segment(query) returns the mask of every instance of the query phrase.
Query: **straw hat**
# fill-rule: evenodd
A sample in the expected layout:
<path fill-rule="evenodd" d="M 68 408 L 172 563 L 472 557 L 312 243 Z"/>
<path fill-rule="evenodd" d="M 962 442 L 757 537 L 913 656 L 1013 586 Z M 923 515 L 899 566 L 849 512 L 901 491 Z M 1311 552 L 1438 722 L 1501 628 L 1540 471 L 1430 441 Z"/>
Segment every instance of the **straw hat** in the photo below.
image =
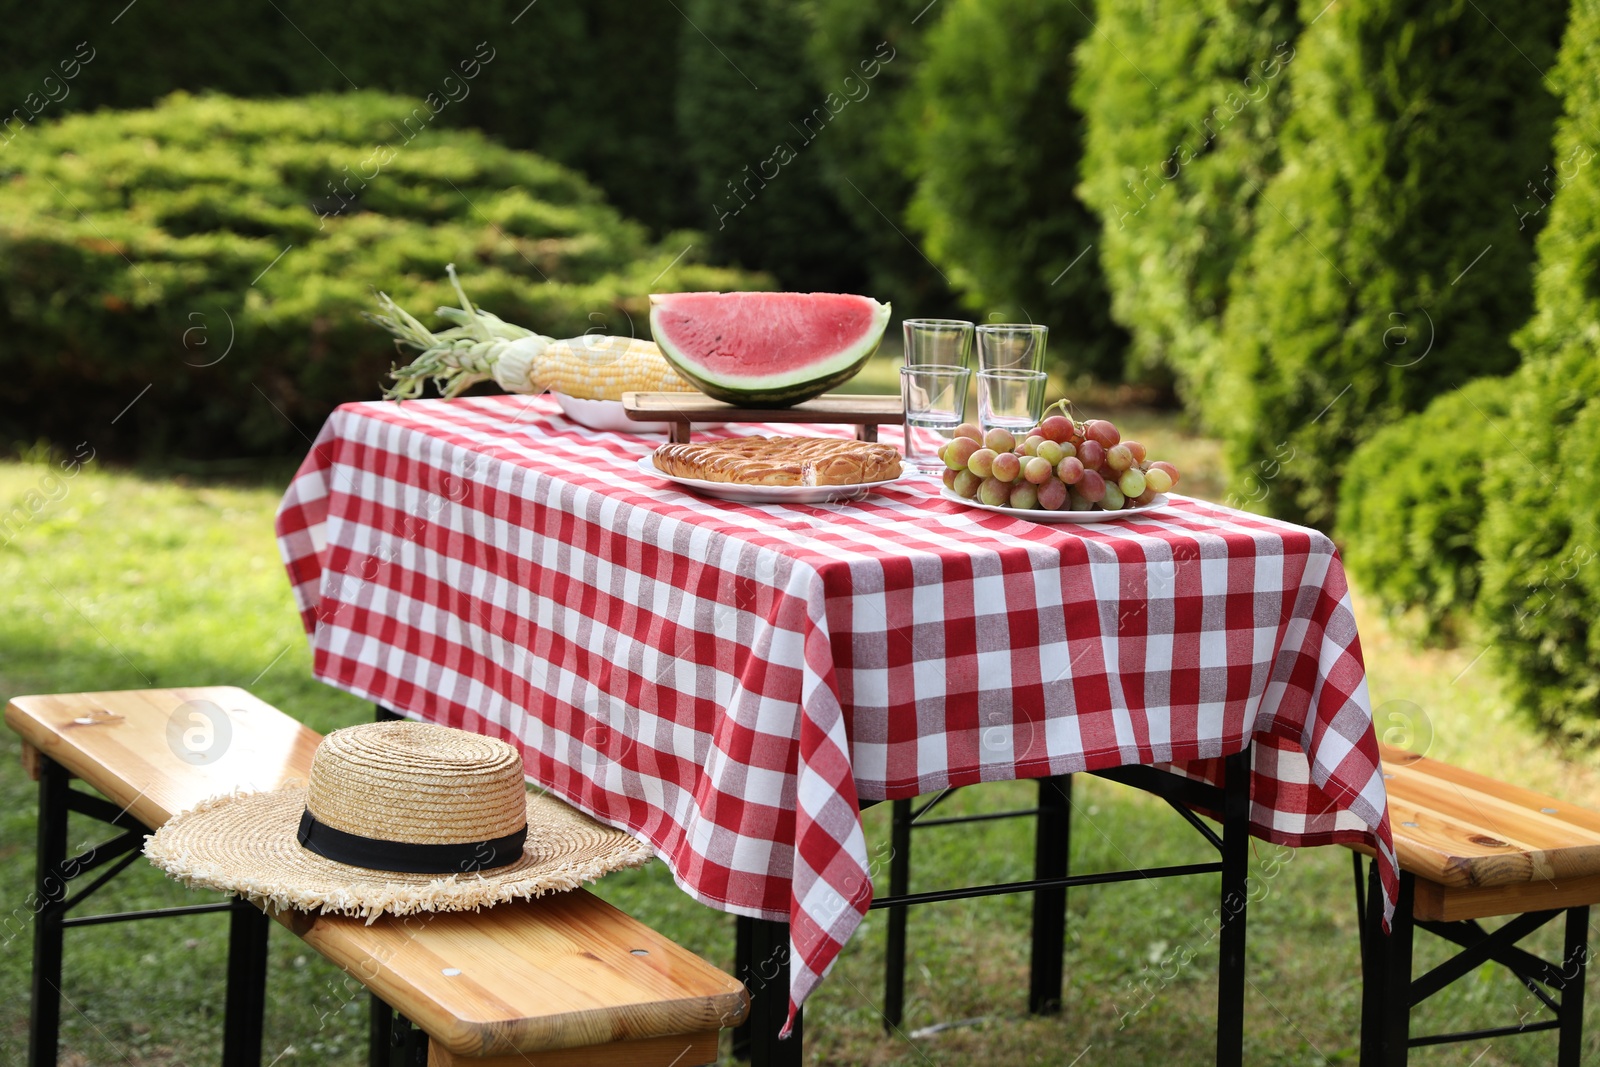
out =
<path fill-rule="evenodd" d="M 355 726 L 328 734 L 315 751 L 308 783 L 267 792 L 219 797 L 173 817 L 146 841 L 145 854 L 159 868 L 188 885 L 239 893 L 267 906 L 352 914 L 373 920 L 380 914 L 465 910 L 571 889 L 613 870 L 642 865 L 652 856 L 649 848 L 623 831 L 608 828 L 555 798 L 527 793 L 519 752 L 502 741 L 433 724 L 397 721 Z"/>

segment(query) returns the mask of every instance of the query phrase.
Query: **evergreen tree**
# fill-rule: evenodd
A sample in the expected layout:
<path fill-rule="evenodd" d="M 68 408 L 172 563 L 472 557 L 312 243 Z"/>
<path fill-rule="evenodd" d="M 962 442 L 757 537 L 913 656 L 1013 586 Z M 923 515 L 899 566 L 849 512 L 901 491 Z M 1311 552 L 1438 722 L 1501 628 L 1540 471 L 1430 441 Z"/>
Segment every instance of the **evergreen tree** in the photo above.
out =
<path fill-rule="evenodd" d="M 1600 735 L 1600 534 L 1600 0 L 1577 0 L 1558 64 L 1550 80 L 1565 102 L 1552 165 L 1539 179 L 1540 200 L 1549 200 L 1549 220 L 1538 241 L 1538 268 L 1534 282 L 1536 314 L 1515 339 L 1525 358 L 1511 397 L 1509 418 L 1470 426 L 1488 455 L 1485 511 L 1478 544 L 1484 563 L 1478 614 L 1497 659 L 1507 669 L 1513 693 L 1547 725 L 1591 741 Z"/>
<path fill-rule="evenodd" d="M 1069 0 L 945 0 L 948 8 L 928 34 L 926 58 L 916 76 L 921 106 L 915 160 L 919 173 L 911 216 L 926 239 L 926 251 L 979 316 L 994 321 L 1035 321 L 1052 327 L 1051 352 L 1058 366 L 1107 378 L 1120 377 L 1127 337 L 1109 316 L 1109 295 L 1093 247 L 1099 239 L 1099 221 L 1074 193 L 1082 152 L 1082 117 L 1071 101 L 1075 47 L 1093 28 L 1081 5 Z"/>
<path fill-rule="evenodd" d="M 818 84 L 804 64 L 808 25 L 800 7 L 782 0 L 689 0 L 681 5 L 692 30 L 683 33 L 677 111 L 683 154 L 694 176 L 695 200 L 690 223 L 709 233 L 718 256 L 737 263 L 762 263 L 786 288 L 860 291 L 866 279 L 860 239 L 822 176 L 823 159 L 815 144 L 838 133 L 834 126 L 865 101 L 852 101 L 847 86 Z"/>
<path fill-rule="evenodd" d="M 1247 480 L 1269 469 L 1275 474 L 1264 505 L 1276 515 L 1323 525 L 1332 522 L 1337 489 L 1349 451 L 1382 425 L 1477 376 L 1504 373 L 1518 362 L 1509 337 L 1531 309 L 1531 242 L 1542 220 L 1528 189 L 1544 178 L 1556 105 L 1541 81 L 1565 20 L 1565 3 L 1543 0 L 1517 6 L 1416 0 L 1346 0 L 1328 7 L 1301 36 L 1292 68 L 1293 94 L 1280 171 L 1255 206 L 1256 237 L 1234 280 L 1222 330 L 1218 388 L 1202 399 L 1213 421 L 1223 421 L 1234 477 Z"/>
<path fill-rule="evenodd" d="M 939 271 L 926 259 L 913 240 L 908 211 L 914 188 L 913 168 L 919 107 L 914 75 L 926 52 L 925 33 L 941 16 L 944 5 L 907 4 L 893 0 L 815 0 L 810 6 L 812 27 L 808 46 L 815 76 L 821 85 L 835 89 L 865 84 L 863 99 L 839 119 L 815 146 L 825 163 L 825 178 L 862 237 L 862 251 L 868 263 L 870 291 L 880 299 L 892 299 L 900 316 L 957 315 L 956 300 Z"/>
<path fill-rule="evenodd" d="M 1096 252 L 1111 288 L 1113 316 L 1130 332 L 1130 376 L 1146 379 L 1175 378 L 1193 410 L 1204 417 L 1230 270 L 1249 245 L 1257 196 L 1278 167 L 1278 130 L 1287 111 L 1287 88 L 1298 29 L 1294 0 L 1153 0 L 1140 4 L 1102 3 L 1096 12 L 1098 31 L 1085 37 L 1077 50 L 1079 73 L 1073 97 L 1085 115 L 1085 150 L 1079 194 L 1101 217 L 1103 230 Z"/>

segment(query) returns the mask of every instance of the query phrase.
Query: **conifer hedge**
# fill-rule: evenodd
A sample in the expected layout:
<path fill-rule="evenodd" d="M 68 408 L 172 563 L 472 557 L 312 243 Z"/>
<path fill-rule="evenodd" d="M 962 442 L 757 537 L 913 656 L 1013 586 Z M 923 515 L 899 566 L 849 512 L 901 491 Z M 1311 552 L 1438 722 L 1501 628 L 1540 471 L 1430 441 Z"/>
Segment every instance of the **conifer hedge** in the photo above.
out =
<path fill-rule="evenodd" d="M 1528 184 L 1543 177 L 1557 104 L 1542 83 L 1566 17 L 1564 0 L 1533 0 L 1495 22 L 1466 0 L 1348 0 L 1331 6 L 1301 36 L 1291 70 L 1291 114 L 1285 128 L 1282 166 L 1255 206 L 1255 236 L 1224 313 L 1218 388 L 1202 401 L 1222 421 L 1234 477 L 1249 480 L 1270 464 L 1277 473 L 1264 505 L 1278 516 L 1319 524 L 1332 523 L 1339 483 L 1350 451 L 1380 427 L 1474 377 L 1507 372 L 1518 360 L 1509 338 L 1530 312 L 1532 240 L 1543 218 L 1521 212 Z"/>
<path fill-rule="evenodd" d="M 85 113 L 31 128 L 0 152 L 0 370 L 15 401 L 7 410 L 7 443 L 43 436 L 68 445 L 88 438 L 100 454 L 223 456 L 251 453 L 301 454 L 328 411 L 341 402 L 377 398 L 395 354 L 386 335 L 360 318 L 379 287 L 425 318 L 441 303 L 456 303 L 442 272 L 454 261 L 475 300 L 508 320 L 560 337 L 597 329 L 645 333 L 650 291 L 764 287 L 769 281 L 697 264 L 702 236 L 679 231 L 652 242 L 644 225 L 624 218 L 575 172 L 541 157 L 504 148 L 475 133 L 436 130 L 426 101 L 364 93 L 267 102 L 175 94 L 151 110 Z"/>
<path fill-rule="evenodd" d="M 1082 117 L 1071 101 L 1075 47 L 1093 28 L 1083 5 L 1069 0 L 945 0 L 946 11 L 927 35 L 926 57 L 915 77 L 921 102 L 915 164 L 920 174 L 910 214 L 926 241 L 926 251 L 977 315 L 997 321 L 1032 321 L 1050 325 L 1052 361 L 1069 372 L 1090 372 L 1104 378 L 1120 378 L 1127 335 L 1110 319 L 1110 296 L 1093 247 L 1099 239 L 1099 221 L 1075 193 L 1082 154 Z"/>
<path fill-rule="evenodd" d="M 1074 98 L 1085 116 L 1081 196 L 1100 216 L 1102 230 L 1096 252 L 1111 288 L 1113 317 L 1130 333 L 1129 370 L 1136 377 L 1169 376 L 1202 420 L 1207 414 L 1218 332 L 1231 271 L 1250 243 L 1258 194 L 1278 168 L 1278 130 L 1287 111 L 1298 24 L 1293 0 L 1153 0 L 1139 4 L 1103 4 L 1096 13 L 1099 32 L 1088 34 L 1078 48 Z"/>
<path fill-rule="evenodd" d="M 1479 548 L 1485 562 L 1478 614 L 1496 658 L 1507 670 L 1516 697 L 1550 727 L 1591 740 L 1600 735 L 1600 415 L 1600 0 L 1576 0 L 1559 62 L 1550 79 L 1565 101 L 1552 168 L 1541 185 L 1549 202 L 1548 223 L 1539 237 L 1534 316 L 1516 338 L 1525 360 L 1511 397 L 1509 417 L 1479 432 L 1489 456 Z"/>

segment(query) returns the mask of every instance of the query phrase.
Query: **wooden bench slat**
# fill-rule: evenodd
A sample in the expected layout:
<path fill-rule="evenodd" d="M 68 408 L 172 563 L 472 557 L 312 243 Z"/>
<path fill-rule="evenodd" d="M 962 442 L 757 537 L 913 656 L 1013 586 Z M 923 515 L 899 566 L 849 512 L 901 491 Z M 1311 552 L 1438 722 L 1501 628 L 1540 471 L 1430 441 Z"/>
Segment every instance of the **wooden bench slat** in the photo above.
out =
<path fill-rule="evenodd" d="M 623 1042 L 604 1048 L 561 1049 L 543 1052 L 534 1060 L 520 1054 L 482 1058 L 463 1058 L 436 1044 L 430 1045 L 428 1067 L 567 1067 L 688 1067 L 716 1062 L 718 1054 L 716 1033 L 703 1034 L 653 1038 Z"/>
<path fill-rule="evenodd" d="M 1469 888 L 1582 878 L 1600 874 L 1600 831 L 1589 829 L 1600 821 L 1586 810 L 1519 787 L 1502 787 L 1502 783 L 1386 746 L 1384 753 L 1393 833 L 1402 868 L 1449 887 Z"/>
<path fill-rule="evenodd" d="M 649 1052 L 654 1038 L 699 1050 L 709 1040 L 713 1060 L 717 1030 L 743 1020 L 749 997 L 739 981 L 582 889 L 475 912 L 381 918 L 371 925 L 352 917 L 289 912 L 273 916 L 325 956 L 344 967 L 432 1037 L 435 1045 L 457 1056 L 477 1057 L 539 1051 L 544 1064 L 546 1052 L 623 1041 Z M 75 774 L 149 826 L 158 827 L 177 812 L 238 787 L 268 789 L 306 778 L 319 735 L 246 692 L 232 687 L 194 688 L 19 697 L 9 702 L 4 718 L 25 742 Z M 179 741 L 168 742 L 169 723 L 188 701 L 208 701 L 224 711 L 232 737 L 217 760 L 196 766 Z M 582 1049 L 583 1062 L 600 1062 L 598 1049 Z M 176 735 L 193 724 L 180 714 Z"/>

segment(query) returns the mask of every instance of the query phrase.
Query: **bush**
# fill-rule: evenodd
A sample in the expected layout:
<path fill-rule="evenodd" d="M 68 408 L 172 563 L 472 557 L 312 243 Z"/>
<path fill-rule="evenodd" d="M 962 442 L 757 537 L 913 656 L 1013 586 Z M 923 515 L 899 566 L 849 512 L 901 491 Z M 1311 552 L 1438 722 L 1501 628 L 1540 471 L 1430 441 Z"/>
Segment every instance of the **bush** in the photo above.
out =
<path fill-rule="evenodd" d="M 1092 28 L 1080 5 L 1068 0 L 949 0 L 945 13 L 928 34 L 926 59 L 916 75 L 922 105 L 915 162 L 920 171 L 911 217 L 926 236 L 928 253 L 978 314 L 1050 325 L 1056 365 L 1106 378 L 1120 378 L 1127 335 L 1110 319 L 1108 290 L 1091 247 L 1099 241 L 1099 220 L 1079 201 L 1074 190 L 1081 157 L 1081 116 L 1069 100 L 1074 76 L 1073 49 Z"/>
<path fill-rule="evenodd" d="M 855 292 L 864 288 L 866 277 L 860 239 L 822 178 L 823 161 L 815 147 L 855 107 L 841 87 L 819 85 L 797 61 L 796 51 L 804 45 L 806 25 L 800 7 L 785 0 L 685 0 L 684 14 L 702 32 L 684 34 L 677 118 L 685 134 L 682 152 L 696 180 L 692 222 L 709 232 L 715 254 L 725 260 L 769 269 L 785 287 Z"/>
<path fill-rule="evenodd" d="M 1485 560 L 1478 615 L 1515 694 L 1546 726 L 1593 741 L 1600 736 L 1600 585 L 1600 158 L 1600 0 L 1578 0 L 1552 83 L 1564 99 L 1564 116 L 1559 126 L 1548 223 L 1538 241 L 1539 264 L 1534 284 L 1536 314 L 1515 339 L 1524 356 L 1504 428 L 1512 444 L 1494 447 L 1485 493 L 1488 501 L 1478 547 Z"/>
<path fill-rule="evenodd" d="M 1078 48 L 1074 98 L 1084 115 L 1084 155 L 1079 196 L 1099 214 L 1103 228 L 1096 251 L 1112 292 L 1112 315 L 1130 333 L 1129 375 L 1143 380 L 1175 378 L 1192 411 L 1205 418 L 1229 274 L 1247 247 L 1253 230 L 1252 207 L 1279 163 L 1277 133 L 1288 108 L 1287 86 L 1299 28 L 1293 0 L 1154 0 L 1141 4 L 1102 4 L 1096 12 L 1098 32 L 1087 35 Z"/>
<path fill-rule="evenodd" d="M 758 287 L 761 281 L 673 258 L 699 236 L 682 232 L 651 244 L 642 225 L 619 216 L 584 180 L 554 162 L 497 146 L 476 133 L 429 132 L 406 139 L 431 113 L 420 101 L 369 94 L 262 103 L 176 94 L 153 110 L 84 114 L 26 131 L 0 157 L 0 366 L 15 398 L 8 425 L 17 436 L 45 435 L 70 445 L 88 437 L 100 454 L 296 453 L 337 403 L 375 397 L 394 354 L 385 335 L 359 318 L 380 287 L 419 312 L 453 300 L 442 272 L 456 261 L 475 300 L 510 320 L 562 337 L 600 325 L 617 332 L 644 330 L 650 289 Z"/>
<path fill-rule="evenodd" d="M 670 4 L 640 4 L 633 0 L 588 0 L 581 4 L 528 4 L 526 0 L 486 0 L 471 4 L 431 0 L 411 0 L 401 8 L 368 0 L 331 4 L 306 0 L 277 0 L 273 6 L 241 0 L 214 0 L 205 4 L 135 4 L 108 28 L 106 12 L 90 5 L 46 5 L 0 2 L 7 38 L 7 63 L 0 67 L 0 101 L 15 109 L 31 94 L 62 97 L 40 113 L 41 120 L 95 107 L 144 108 L 173 90 L 212 90 L 244 97 L 299 95 L 361 88 L 454 99 L 437 120 L 445 126 L 481 128 L 503 143 L 540 152 L 588 174 L 624 212 L 660 229 L 687 224 L 688 175 L 682 161 L 673 108 L 680 31 L 690 30 Z M 95 56 L 74 80 L 64 83 L 59 65 L 85 40 Z M 478 63 L 476 78 L 463 79 L 463 63 Z M 492 60 L 479 62 L 481 43 Z"/>
<path fill-rule="evenodd" d="M 1332 6 L 1302 35 L 1292 69 L 1292 111 L 1284 135 L 1283 166 L 1255 209 L 1256 238 L 1233 286 L 1222 329 L 1223 382 L 1205 402 L 1224 419 L 1230 465 L 1238 479 L 1292 449 L 1264 504 L 1278 516 L 1321 524 L 1332 522 L 1340 479 L 1349 453 L 1379 427 L 1477 376 L 1506 373 L 1518 360 L 1508 338 L 1532 308 L 1529 275 L 1533 236 L 1541 220 L 1512 207 L 1520 192 L 1543 175 L 1556 107 L 1538 72 L 1548 66 L 1566 13 L 1563 0 L 1543 0 L 1520 7 L 1518 19 L 1493 23 L 1471 4 L 1442 5 L 1415 0 L 1352 0 Z"/>
<path fill-rule="evenodd" d="M 1350 457 L 1341 487 L 1338 528 L 1348 569 L 1393 613 L 1414 615 L 1425 638 L 1453 637 L 1470 613 L 1480 585 L 1481 558 L 1476 540 L 1485 502 L 1483 486 L 1485 462 L 1496 447 L 1494 426 L 1504 426 L 1509 404 L 1507 378 L 1481 378 L 1432 402 L 1426 409 L 1378 431 Z"/>
<path fill-rule="evenodd" d="M 808 47 L 815 79 L 821 86 L 861 94 L 816 141 L 815 150 L 823 161 L 823 177 L 861 238 L 859 254 L 867 263 L 869 288 L 881 299 L 893 299 L 898 312 L 906 317 L 956 314 L 957 300 L 938 271 L 906 237 L 913 227 L 907 216 L 914 189 L 913 167 L 919 106 L 914 75 L 926 52 L 925 32 L 942 14 L 941 5 L 922 10 L 886 0 L 816 0 L 812 5 Z"/>

